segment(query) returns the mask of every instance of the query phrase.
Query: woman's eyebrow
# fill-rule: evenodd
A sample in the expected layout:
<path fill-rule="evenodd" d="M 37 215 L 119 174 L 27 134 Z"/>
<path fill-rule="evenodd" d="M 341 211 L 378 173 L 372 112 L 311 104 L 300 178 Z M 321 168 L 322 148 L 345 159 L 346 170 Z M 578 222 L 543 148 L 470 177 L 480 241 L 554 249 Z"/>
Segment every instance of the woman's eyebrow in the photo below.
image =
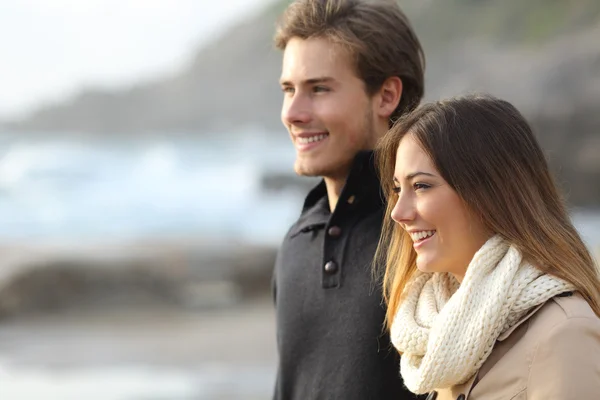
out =
<path fill-rule="evenodd" d="M 416 177 L 420 175 L 423 175 L 431 177 L 435 177 L 435 175 L 430 173 L 419 171 L 406 175 L 406 180 L 411 180 Z"/>

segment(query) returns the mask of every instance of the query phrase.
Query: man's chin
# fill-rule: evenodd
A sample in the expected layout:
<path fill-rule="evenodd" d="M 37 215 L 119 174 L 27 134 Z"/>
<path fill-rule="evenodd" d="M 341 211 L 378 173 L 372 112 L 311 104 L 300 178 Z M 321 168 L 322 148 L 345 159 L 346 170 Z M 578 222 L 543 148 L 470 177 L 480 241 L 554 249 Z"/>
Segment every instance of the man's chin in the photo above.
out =
<path fill-rule="evenodd" d="M 318 170 L 312 170 L 300 169 L 296 168 L 295 171 L 296 175 L 303 177 L 322 177 L 327 175 L 323 172 L 319 172 Z"/>
<path fill-rule="evenodd" d="M 302 163 L 296 162 L 294 168 L 295 172 L 298 176 L 311 177 L 320 177 L 327 176 L 327 169 L 323 166 L 306 163 Z"/>

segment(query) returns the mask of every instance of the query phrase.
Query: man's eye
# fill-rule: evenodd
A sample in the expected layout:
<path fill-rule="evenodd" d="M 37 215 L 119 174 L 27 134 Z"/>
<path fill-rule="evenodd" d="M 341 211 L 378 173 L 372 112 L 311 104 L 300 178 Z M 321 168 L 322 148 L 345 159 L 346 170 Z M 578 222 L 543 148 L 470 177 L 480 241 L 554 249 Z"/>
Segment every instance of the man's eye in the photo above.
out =
<path fill-rule="evenodd" d="M 329 90 L 329 88 L 322 86 L 315 86 L 313 89 L 314 92 L 328 92 Z"/>
<path fill-rule="evenodd" d="M 294 93 L 294 88 L 290 87 L 282 87 L 282 91 L 285 93 Z"/>

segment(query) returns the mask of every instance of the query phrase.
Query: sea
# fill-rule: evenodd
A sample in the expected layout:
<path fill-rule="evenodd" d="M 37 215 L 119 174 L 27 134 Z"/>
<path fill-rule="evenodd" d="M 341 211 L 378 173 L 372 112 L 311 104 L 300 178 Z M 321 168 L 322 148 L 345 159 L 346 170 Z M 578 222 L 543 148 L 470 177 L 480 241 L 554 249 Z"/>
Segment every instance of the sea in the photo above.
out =
<path fill-rule="evenodd" d="M 146 136 L 92 136 L 31 134 L 26 136 L 4 133 L 0 137 L 0 241 L 73 239 L 93 241 L 107 237 L 126 240 L 140 237 L 197 235 L 272 243 L 279 241 L 287 226 L 298 215 L 302 194 L 294 186 L 280 191 L 263 190 L 265 174 L 292 174 L 294 151 L 287 136 L 249 130 L 242 133 L 227 135 L 193 135 L 184 133 Z"/>

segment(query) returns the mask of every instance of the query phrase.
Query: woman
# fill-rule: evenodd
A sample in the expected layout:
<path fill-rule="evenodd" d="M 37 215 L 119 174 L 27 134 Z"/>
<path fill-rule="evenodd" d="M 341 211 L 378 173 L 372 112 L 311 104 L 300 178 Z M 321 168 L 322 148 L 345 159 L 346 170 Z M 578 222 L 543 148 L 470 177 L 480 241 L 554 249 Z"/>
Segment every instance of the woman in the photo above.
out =
<path fill-rule="evenodd" d="M 377 255 L 385 266 L 384 287 L 388 305 L 387 323 L 394 346 L 402 354 L 401 373 L 408 388 L 415 393 L 429 393 L 429 399 L 526 399 L 531 400 L 600 399 L 600 279 L 592 257 L 572 224 L 550 173 L 542 151 L 524 118 L 510 103 L 487 96 L 467 96 L 422 106 L 396 123 L 381 141 L 376 153 L 382 182 L 388 201 L 387 211 L 392 219 L 386 219 Z"/>

